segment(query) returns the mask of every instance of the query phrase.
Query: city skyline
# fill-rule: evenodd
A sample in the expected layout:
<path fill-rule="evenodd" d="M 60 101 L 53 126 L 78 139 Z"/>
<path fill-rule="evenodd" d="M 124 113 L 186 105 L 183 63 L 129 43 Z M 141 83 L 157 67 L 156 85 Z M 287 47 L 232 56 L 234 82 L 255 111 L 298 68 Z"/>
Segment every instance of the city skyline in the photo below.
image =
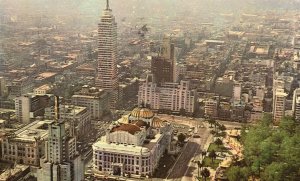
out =
<path fill-rule="evenodd" d="M 299 180 L 300 157 L 299 153 L 300 117 L 300 0 L 268 0 L 132 0 L 39 0 L 0 0 L 0 181 L 22 180 L 27 181 L 94 181 L 98 180 L 159 181 L 232 181 L 255 180 L 268 181 Z"/>

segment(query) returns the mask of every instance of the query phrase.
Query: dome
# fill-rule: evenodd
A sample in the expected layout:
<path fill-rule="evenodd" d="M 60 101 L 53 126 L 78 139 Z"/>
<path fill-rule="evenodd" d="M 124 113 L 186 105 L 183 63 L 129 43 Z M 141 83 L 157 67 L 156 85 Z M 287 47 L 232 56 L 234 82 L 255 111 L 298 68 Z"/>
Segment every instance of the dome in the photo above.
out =
<path fill-rule="evenodd" d="M 156 117 L 155 116 L 152 122 L 152 127 L 155 128 L 160 128 L 165 126 L 167 124 L 165 122 L 160 119 Z"/>
<path fill-rule="evenodd" d="M 146 108 L 135 108 L 131 113 L 132 116 L 138 118 L 143 118 L 148 119 L 153 117 L 154 115 L 154 114 L 150 109 Z"/>

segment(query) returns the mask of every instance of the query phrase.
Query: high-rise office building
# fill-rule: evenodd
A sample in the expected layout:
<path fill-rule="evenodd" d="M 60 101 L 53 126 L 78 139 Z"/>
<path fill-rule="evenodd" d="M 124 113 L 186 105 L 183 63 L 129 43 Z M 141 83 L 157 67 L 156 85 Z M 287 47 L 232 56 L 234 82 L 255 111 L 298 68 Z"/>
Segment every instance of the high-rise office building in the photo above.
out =
<path fill-rule="evenodd" d="M 285 111 L 286 99 L 287 95 L 284 91 L 284 89 L 278 88 L 280 89 L 276 89 L 273 102 L 273 118 L 274 124 L 278 124 L 280 121 L 285 115 Z"/>
<path fill-rule="evenodd" d="M 154 57 L 152 57 L 151 66 L 151 71 L 155 78 L 156 82 L 160 85 L 161 83 L 168 82 L 174 82 L 175 80 L 176 75 L 175 66 L 176 68 L 175 58 L 174 45 L 175 44 L 171 43 L 171 38 L 169 37 L 164 37 L 163 42 L 162 48 L 161 49 L 160 56 Z"/>
<path fill-rule="evenodd" d="M 98 26 L 98 34 L 99 38 L 98 43 L 98 73 L 96 77 L 96 81 L 95 82 L 97 87 L 110 92 L 111 94 L 111 108 L 114 108 L 116 104 L 118 87 L 117 70 L 117 23 L 115 22 L 115 18 L 112 13 L 112 11 L 109 6 L 109 0 L 107 0 L 107 4 L 102 16 L 100 22 Z"/>

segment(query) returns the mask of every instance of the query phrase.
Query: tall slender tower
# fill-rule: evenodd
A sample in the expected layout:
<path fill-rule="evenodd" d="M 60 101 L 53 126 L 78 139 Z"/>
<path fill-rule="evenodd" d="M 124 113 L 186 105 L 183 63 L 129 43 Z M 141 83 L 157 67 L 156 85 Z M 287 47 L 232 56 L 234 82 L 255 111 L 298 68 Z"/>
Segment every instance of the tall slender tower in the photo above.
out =
<path fill-rule="evenodd" d="M 106 90 L 111 93 L 111 108 L 115 108 L 117 96 L 118 88 L 117 65 L 117 23 L 115 22 L 115 18 L 112 13 L 112 11 L 109 6 L 109 0 L 107 0 L 106 8 L 103 12 L 100 22 L 98 26 L 98 34 L 99 38 L 98 43 L 98 71 L 95 82 L 98 88 Z"/>

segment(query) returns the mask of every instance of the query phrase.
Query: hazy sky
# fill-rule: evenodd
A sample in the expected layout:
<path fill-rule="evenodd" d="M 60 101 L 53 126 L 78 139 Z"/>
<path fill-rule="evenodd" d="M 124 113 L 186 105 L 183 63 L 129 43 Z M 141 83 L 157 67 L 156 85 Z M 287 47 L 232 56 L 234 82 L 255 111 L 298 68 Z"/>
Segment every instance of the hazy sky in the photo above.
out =
<path fill-rule="evenodd" d="M 292 7 L 292 3 L 299 0 L 110 0 L 111 6 L 117 13 L 125 16 L 129 13 L 134 11 L 141 15 L 145 13 L 148 14 L 155 12 L 155 10 L 163 9 L 164 11 L 172 13 L 172 11 L 180 10 L 182 8 L 187 8 L 191 9 L 197 7 L 203 7 L 207 6 L 213 10 L 220 10 L 223 8 L 227 10 L 231 9 L 232 11 L 236 9 L 244 8 L 244 9 L 256 7 L 265 8 L 263 7 L 271 6 L 281 8 Z M 62 9 L 66 12 L 76 12 L 87 14 L 85 13 L 99 14 L 104 7 L 106 0 L 0 0 L 0 8 L 7 7 L 24 12 L 31 12 L 35 10 L 48 10 L 53 13 L 63 13 Z"/>
<path fill-rule="evenodd" d="M 207 14 L 232 13 L 246 12 L 251 13 L 258 9 L 265 11 L 269 8 L 274 8 L 284 10 L 289 8 L 298 9 L 300 10 L 299 6 L 299 0 L 110 0 L 110 5 L 113 10 L 116 17 L 119 20 L 125 17 L 128 18 L 137 17 L 167 16 L 176 16 L 184 14 L 186 16 L 204 16 Z M 89 21 L 93 23 L 99 19 L 101 13 L 105 6 L 106 0 L 0 0 L 0 13 L 17 14 L 23 16 L 24 14 L 29 15 L 35 15 L 38 13 L 50 17 L 60 16 L 77 18 L 89 16 L 90 17 Z"/>

